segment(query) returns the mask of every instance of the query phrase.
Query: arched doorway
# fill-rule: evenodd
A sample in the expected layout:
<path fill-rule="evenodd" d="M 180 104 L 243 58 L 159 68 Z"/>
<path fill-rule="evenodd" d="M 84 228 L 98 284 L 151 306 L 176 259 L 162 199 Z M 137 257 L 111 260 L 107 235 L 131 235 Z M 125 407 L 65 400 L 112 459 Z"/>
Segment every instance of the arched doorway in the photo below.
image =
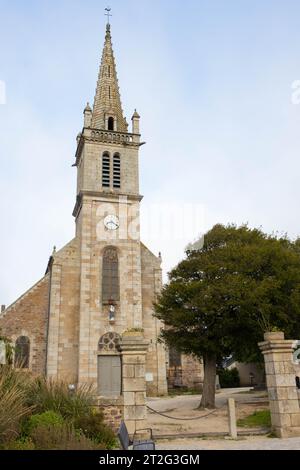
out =
<path fill-rule="evenodd" d="M 110 397 L 121 396 L 121 364 L 120 349 L 119 349 L 121 338 L 117 333 L 112 332 L 108 332 L 101 337 L 98 344 L 98 378 L 97 382 L 98 386 L 98 395 L 103 396 Z"/>

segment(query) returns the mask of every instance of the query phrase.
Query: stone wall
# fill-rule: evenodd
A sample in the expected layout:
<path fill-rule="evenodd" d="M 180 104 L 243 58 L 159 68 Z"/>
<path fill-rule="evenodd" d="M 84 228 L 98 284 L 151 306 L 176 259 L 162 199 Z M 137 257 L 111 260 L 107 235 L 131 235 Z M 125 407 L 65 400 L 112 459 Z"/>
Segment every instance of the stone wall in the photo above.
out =
<path fill-rule="evenodd" d="M 179 387 L 191 389 L 195 389 L 201 391 L 204 377 L 203 363 L 190 355 L 181 354 L 181 365 L 177 366 L 172 366 L 168 365 L 167 370 L 168 384 L 168 388 L 171 389 L 177 388 Z"/>
<path fill-rule="evenodd" d="M 183 383 L 187 388 L 202 389 L 204 374 L 203 363 L 194 357 L 190 355 L 182 355 L 182 379 Z"/>
<path fill-rule="evenodd" d="M 53 254 L 53 261 L 51 269 L 51 284 L 49 326 L 47 365 L 47 375 L 68 381 L 70 383 L 77 383 L 78 371 L 78 346 L 79 324 L 79 276 L 80 272 L 79 255 L 79 244 L 77 239 L 75 238 L 59 251 Z"/>
<path fill-rule="evenodd" d="M 30 341 L 30 349 L 29 368 L 36 374 L 44 374 L 46 362 L 46 339 L 48 319 L 49 289 L 49 282 L 50 278 L 49 274 L 44 277 L 3 312 L 0 316 L 0 329 L 3 334 L 11 339 L 14 345 L 16 339 L 20 336 L 27 336 Z"/>
<path fill-rule="evenodd" d="M 161 259 L 157 257 L 147 248 L 141 242 L 141 256 L 142 278 L 142 294 L 143 324 L 144 336 L 149 342 L 149 346 L 146 359 L 146 371 L 148 379 L 146 384 L 148 396 L 156 396 L 165 395 L 167 392 L 166 369 L 166 352 L 163 344 L 157 341 L 163 324 L 157 319 L 153 317 L 153 304 L 156 298 L 156 295 L 160 292 L 162 285 Z"/>
<path fill-rule="evenodd" d="M 104 421 L 116 434 L 121 422 L 124 418 L 124 408 L 123 395 L 115 399 L 109 398 L 99 398 L 98 401 L 97 408 L 103 413 L 104 417 Z"/>

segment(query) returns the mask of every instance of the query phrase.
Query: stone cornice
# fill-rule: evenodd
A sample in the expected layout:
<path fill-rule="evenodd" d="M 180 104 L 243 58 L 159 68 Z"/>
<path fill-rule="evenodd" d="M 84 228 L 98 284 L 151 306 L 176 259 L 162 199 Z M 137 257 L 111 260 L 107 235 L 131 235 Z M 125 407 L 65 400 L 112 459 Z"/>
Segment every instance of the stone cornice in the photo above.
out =
<path fill-rule="evenodd" d="M 122 338 L 120 345 L 120 349 L 122 354 L 131 355 L 142 354 L 146 354 L 149 346 L 149 341 L 145 339 L 141 336 L 128 336 L 124 335 Z"/>
<path fill-rule="evenodd" d="M 86 128 L 84 127 L 79 139 L 75 156 L 76 160 L 74 166 L 78 166 L 82 152 L 83 148 L 85 142 L 95 142 L 120 145 L 124 147 L 134 147 L 138 148 L 146 143 L 144 142 L 140 142 L 140 134 L 135 134 L 115 131 L 111 131 L 100 129 Z"/>
<path fill-rule="evenodd" d="M 295 340 L 277 340 L 273 339 L 275 340 L 260 342 L 258 345 L 260 349 L 263 354 L 268 354 L 276 352 L 277 353 L 292 353 L 294 347 L 296 342 Z"/>
<path fill-rule="evenodd" d="M 126 197 L 128 201 L 132 201 L 139 202 L 143 199 L 143 195 L 126 194 L 118 193 L 114 193 L 102 191 L 94 191 L 82 190 L 77 196 L 75 205 L 73 211 L 72 215 L 76 218 L 78 217 L 83 202 L 83 198 L 85 197 L 102 201 L 107 201 L 111 200 L 113 203 L 121 197 Z"/>

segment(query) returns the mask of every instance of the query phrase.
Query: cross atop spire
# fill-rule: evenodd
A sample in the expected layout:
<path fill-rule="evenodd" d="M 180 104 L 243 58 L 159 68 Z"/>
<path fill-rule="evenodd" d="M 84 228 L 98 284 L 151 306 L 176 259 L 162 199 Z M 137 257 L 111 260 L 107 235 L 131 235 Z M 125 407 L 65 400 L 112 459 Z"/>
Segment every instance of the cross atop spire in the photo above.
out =
<path fill-rule="evenodd" d="M 106 14 L 105 12 L 105 16 L 107 16 L 107 25 L 110 25 L 110 21 L 109 19 L 112 15 L 110 14 L 111 10 L 110 6 L 109 8 L 108 6 L 106 9 L 105 7 Z"/>
<path fill-rule="evenodd" d="M 105 9 L 107 11 L 108 21 L 106 28 L 105 40 L 95 96 L 92 117 L 92 127 L 98 129 L 111 130 L 123 132 L 127 132 L 128 126 L 123 114 L 119 89 L 115 62 L 111 38 L 111 32 L 109 18 L 111 9 L 109 7 Z"/>

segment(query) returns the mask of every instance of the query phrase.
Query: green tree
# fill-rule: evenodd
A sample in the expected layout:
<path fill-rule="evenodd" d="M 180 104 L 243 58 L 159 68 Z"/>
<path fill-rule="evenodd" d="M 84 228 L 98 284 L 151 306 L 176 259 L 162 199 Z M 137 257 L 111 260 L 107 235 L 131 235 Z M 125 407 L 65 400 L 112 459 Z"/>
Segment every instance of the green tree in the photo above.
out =
<path fill-rule="evenodd" d="M 201 407 L 215 408 L 215 387 L 216 365 L 221 359 L 232 354 L 240 361 L 252 361 L 259 358 L 258 342 L 263 340 L 263 332 L 276 328 L 284 331 L 288 338 L 300 338 L 300 273 L 299 240 L 292 242 L 286 237 L 281 238 L 264 234 L 261 230 L 246 227 L 216 225 L 205 235 L 203 248 L 187 251 L 185 259 L 169 273 L 169 281 L 164 287 L 155 305 L 155 316 L 164 322 L 164 326 L 161 336 L 164 341 L 184 353 L 192 354 L 204 361 L 204 380 Z"/>

